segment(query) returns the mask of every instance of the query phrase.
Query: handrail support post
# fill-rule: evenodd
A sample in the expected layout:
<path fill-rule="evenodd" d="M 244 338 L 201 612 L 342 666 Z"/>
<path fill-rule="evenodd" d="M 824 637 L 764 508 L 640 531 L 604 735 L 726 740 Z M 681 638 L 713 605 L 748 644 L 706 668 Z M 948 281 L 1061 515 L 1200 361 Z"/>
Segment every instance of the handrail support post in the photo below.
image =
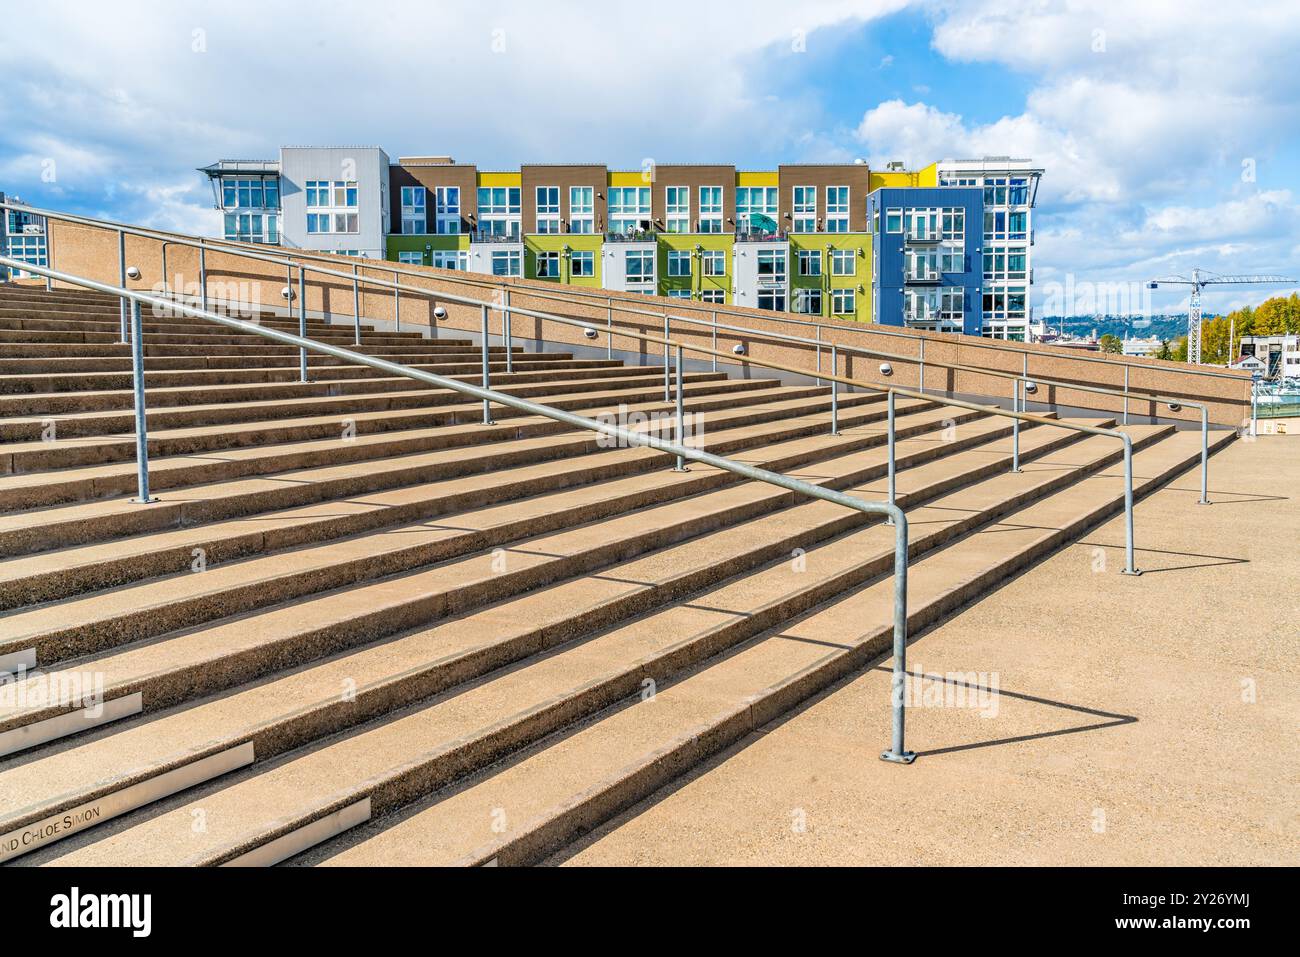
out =
<path fill-rule="evenodd" d="M 121 298 L 123 308 L 129 308 L 132 316 L 132 372 L 134 395 L 134 409 L 138 495 L 130 501 L 139 504 L 157 502 L 157 498 L 151 497 L 149 487 L 146 408 L 141 307 L 140 301 L 131 301 L 129 305 L 127 298 Z"/>
<path fill-rule="evenodd" d="M 299 302 L 299 336 L 307 339 L 306 284 L 306 269 L 300 267 L 298 288 Z M 307 361 L 307 350 L 303 347 L 299 348 L 300 381 L 304 383 L 308 382 Z"/>
<path fill-rule="evenodd" d="M 481 306 L 482 388 L 486 390 L 490 388 L 489 350 L 489 306 L 485 303 Z M 495 424 L 491 416 L 491 408 L 489 399 L 483 399 L 483 425 L 490 426 Z"/>
<path fill-rule="evenodd" d="M 891 388 L 887 394 L 887 501 L 890 506 L 896 506 L 896 466 L 895 393 Z M 894 524 L 892 515 L 886 520 L 888 524 Z"/>
<path fill-rule="evenodd" d="M 1138 576 L 1142 573 L 1134 565 L 1134 523 L 1133 508 L 1134 498 L 1133 489 L 1132 440 L 1128 434 L 1123 434 L 1124 451 L 1124 479 L 1125 483 L 1124 496 L 1126 543 L 1126 564 L 1121 574 L 1132 576 Z"/>
<path fill-rule="evenodd" d="M 906 663 L 907 628 L 908 624 L 907 599 L 908 541 L 908 524 L 905 514 L 896 508 L 890 516 L 890 523 L 895 525 L 893 669 L 891 677 L 892 739 L 890 750 L 881 753 L 880 758 L 891 763 L 912 764 L 918 755 L 905 749 L 905 713 L 907 678 Z"/>
<path fill-rule="evenodd" d="M 685 447 L 684 399 L 682 377 L 683 379 L 683 348 L 679 343 L 676 348 L 675 430 L 676 443 L 681 447 Z M 687 472 L 684 457 L 678 454 L 674 471 L 679 472 Z"/>
<path fill-rule="evenodd" d="M 838 374 L 837 345 L 832 342 L 831 349 L 831 373 L 832 377 L 830 381 L 831 389 L 831 435 L 836 437 L 840 434 L 838 426 L 838 389 L 839 383 L 837 378 Z"/>

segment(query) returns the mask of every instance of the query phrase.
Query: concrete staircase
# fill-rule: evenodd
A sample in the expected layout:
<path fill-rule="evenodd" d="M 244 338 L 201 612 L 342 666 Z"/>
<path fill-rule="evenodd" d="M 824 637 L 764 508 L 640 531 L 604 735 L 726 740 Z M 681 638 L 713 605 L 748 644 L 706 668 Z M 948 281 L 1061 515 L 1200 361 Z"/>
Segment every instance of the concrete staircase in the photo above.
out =
<path fill-rule="evenodd" d="M 477 401 L 330 358 L 310 357 L 310 383 L 298 382 L 298 351 L 184 317 L 145 320 L 151 484 L 160 502 L 136 505 L 129 351 L 118 339 L 118 302 L 99 294 L 0 288 L 0 669 L 15 673 L 0 695 L 0 859 L 27 864 L 510 864 L 534 862 L 886 650 L 891 636 L 892 529 L 866 516 L 698 465 L 680 474 L 660 452 L 604 447 L 600 437 L 504 409 L 485 427 Z M 898 402 L 898 496 L 911 518 L 911 630 L 924 628 L 1114 513 L 1123 505 L 1119 442 L 1043 426 L 1021 431 L 1022 474 L 1010 474 L 1010 420 L 923 401 Z M 840 394 L 840 436 L 828 436 L 829 390 L 699 371 L 685 375 L 685 402 L 709 450 L 873 500 L 885 497 L 885 405 L 879 393 Z M 618 412 L 666 414 L 661 370 L 553 353 L 515 355 L 510 374 L 500 347 L 491 362 L 494 388 L 588 415 Z M 359 351 L 477 383 L 481 353 L 465 341 L 366 331 Z M 1199 433 L 1132 425 L 1138 495 L 1197 464 Z M 309 336 L 351 347 L 352 329 L 311 322 Z M 874 760 L 886 741 L 863 741 L 862 760 Z M 262 322 L 296 332 L 296 322 L 267 316 Z"/>

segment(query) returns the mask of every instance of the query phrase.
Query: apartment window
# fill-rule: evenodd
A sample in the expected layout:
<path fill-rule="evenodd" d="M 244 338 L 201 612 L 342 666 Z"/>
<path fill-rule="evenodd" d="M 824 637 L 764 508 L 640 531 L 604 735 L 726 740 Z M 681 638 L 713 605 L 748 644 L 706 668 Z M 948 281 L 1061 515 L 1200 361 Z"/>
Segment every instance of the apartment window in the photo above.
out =
<path fill-rule="evenodd" d="M 723 188 L 719 186 L 701 186 L 699 190 L 699 233 L 721 233 L 723 222 Z"/>
<path fill-rule="evenodd" d="M 522 258 L 519 250 L 500 250 L 491 252 L 491 260 L 492 276 L 510 276 L 517 277 L 522 275 Z"/>
<path fill-rule="evenodd" d="M 692 296 L 690 289 L 669 289 L 666 294 L 668 298 L 677 299 L 690 299 Z"/>
<path fill-rule="evenodd" d="M 609 232 L 626 233 L 648 227 L 651 214 L 651 192 L 649 187 L 613 187 L 609 189 L 608 214 Z"/>
<path fill-rule="evenodd" d="M 422 251 L 398 251 L 398 263 L 408 265 L 423 265 L 424 261 L 424 255 Z"/>
<path fill-rule="evenodd" d="M 832 314 L 837 315 L 851 315 L 856 313 L 856 290 L 850 288 L 846 289 L 832 289 Z"/>
<path fill-rule="evenodd" d="M 1012 319 L 1024 319 L 1026 315 L 1026 295 L 1024 287 L 1009 286 L 1007 290 L 1007 318 Z"/>
<path fill-rule="evenodd" d="M 634 250 L 625 252 L 625 277 L 629 283 L 638 283 L 653 282 L 654 276 L 654 252 L 647 250 Z"/>
<path fill-rule="evenodd" d="M 823 310 L 823 295 L 821 289 L 800 289 L 795 292 L 793 304 L 793 312 L 808 315 L 821 315 Z"/>
<path fill-rule="evenodd" d="M 964 289 L 958 288 L 942 289 L 939 318 L 942 322 L 961 324 L 964 316 Z"/>
<path fill-rule="evenodd" d="M 460 234 L 461 228 L 460 187 L 436 187 L 435 192 L 435 228 L 438 235 L 451 235 Z"/>
<path fill-rule="evenodd" d="M 821 250 L 798 250 L 798 272 L 800 276 L 822 276 L 822 262 L 823 258 Z"/>
<path fill-rule="evenodd" d="M 570 265 L 572 277 L 594 277 L 594 255 L 592 251 L 573 251 L 571 255 Z"/>
<path fill-rule="evenodd" d="M 558 187 L 550 186 L 536 187 L 536 229 L 537 233 L 551 234 L 560 232 L 560 191 Z"/>
<path fill-rule="evenodd" d="M 736 192 L 737 221 L 743 229 L 748 227 L 751 216 L 762 215 L 775 219 L 778 214 L 778 187 L 737 187 Z"/>
<path fill-rule="evenodd" d="M 426 187 L 417 187 L 403 186 L 401 190 L 401 233 L 406 234 L 423 234 L 427 232 L 426 202 Z"/>
<path fill-rule="evenodd" d="M 726 275 L 725 262 L 725 253 L 721 250 L 706 250 L 701 252 L 702 274 L 706 276 L 722 276 Z"/>
<path fill-rule="evenodd" d="M 786 294 L 784 290 L 778 289 L 760 289 L 757 296 L 757 308 L 774 311 L 785 311 L 786 305 Z"/>
<path fill-rule="evenodd" d="M 1010 246 L 1006 251 L 1006 274 L 1009 279 L 1026 279 L 1027 263 L 1026 248 Z"/>
<path fill-rule="evenodd" d="M 1008 239 L 1008 212 L 1000 210 L 994 211 L 987 209 L 985 213 L 984 232 L 986 239 Z"/>
<path fill-rule="evenodd" d="M 48 257 L 46 236 L 42 234 L 29 234 L 19 233 L 8 237 L 7 254 L 11 259 L 19 260 L 30 265 L 48 267 Z M 0 267 L 0 277 L 6 276 L 8 270 Z M 14 270 L 15 275 L 20 277 L 25 274 L 20 271 Z"/>
<path fill-rule="evenodd" d="M 1006 278 L 1006 250 L 1002 248 L 986 248 L 983 259 L 983 275 L 985 279 L 993 279 Z"/>
<path fill-rule="evenodd" d="M 985 179 L 984 192 L 984 206 L 1007 206 L 1008 194 L 1008 181 L 1005 177 Z"/>
<path fill-rule="evenodd" d="M 257 243 L 278 243 L 278 218 L 275 214 L 227 213 L 224 218 L 224 227 L 225 238 L 230 241 Z"/>
<path fill-rule="evenodd" d="M 668 276 L 673 277 L 687 277 L 692 276 L 691 253 L 687 251 L 670 250 L 667 255 Z"/>
<path fill-rule="evenodd" d="M 725 301 L 725 294 L 723 290 L 717 289 L 707 289 L 699 291 L 700 301 L 713 304 L 723 304 Z"/>
<path fill-rule="evenodd" d="M 544 251 L 536 253 L 536 277 L 541 278 L 556 279 L 560 278 L 560 254 L 555 251 Z"/>
<path fill-rule="evenodd" d="M 1027 232 L 1028 214 L 1023 211 L 1013 211 L 1008 214 L 1007 238 L 1013 240 L 1025 240 L 1027 238 Z"/>
<path fill-rule="evenodd" d="M 848 186 L 827 186 L 826 191 L 827 196 L 826 209 L 826 232 L 833 233 L 843 233 L 849 231 L 849 218 L 850 190 Z"/>
<path fill-rule="evenodd" d="M 666 207 L 665 220 L 667 231 L 674 233 L 685 233 L 690 232 L 690 187 L 676 186 L 666 187 Z"/>
<path fill-rule="evenodd" d="M 836 276 L 852 276 L 856 274 L 856 251 L 852 249 L 835 249 L 830 251 L 831 259 L 831 275 Z"/>
<path fill-rule="evenodd" d="M 782 249 L 760 249 L 757 254 L 757 275 L 760 282 L 783 282 L 786 278 L 786 252 Z"/>
<path fill-rule="evenodd" d="M 964 241 L 965 219 L 965 209 L 960 207 L 952 207 L 942 209 L 942 239 L 948 241 Z"/>
<path fill-rule="evenodd" d="M 569 207 L 569 231 L 573 233 L 590 234 L 594 232 L 594 204 L 593 199 L 594 191 L 592 187 L 570 186 Z"/>
<path fill-rule="evenodd" d="M 432 251 L 432 265 L 439 268 L 465 271 L 468 267 L 468 252 L 463 250 L 453 251 Z"/>
<path fill-rule="evenodd" d="M 817 232 L 817 189 L 813 186 L 795 186 L 793 190 L 793 215 L 795 232 L 806 233 Z"/>
<path fill-rule="evenodd" d="M 940 270 L 945 273 L 960 273 L 965 271 L 965 256 L 962 246 L 946 246 L 941 249 L 940 256 Z"/>
<path fill-rule="evenodd" d="M 905 210 L 904 217 L 904 230 L 907 237 L 914 239 L 932 240 L 939 238 L 941 217 L 938 208 L 913 208 Z"/>
<path fill-rule="evenodd" d="M 518 239 L 520 229 L 521 188 L 517 187 L 478 187 L 479 231 L 491 236 L 506 236 Z"/>
<path fill-rule="evenodd" d="M 886 210 L 885 223 L 885 231 L 888 233 L 902 233 L 902 210 L 899 208 L 891 208 Z"/>
<path fill-rule="evenodd" d="M 226 177 L 222 179 L 222 204 L 224 209 L 248 208 L 271 209 L 279 209 L 279 180 L 272 178 L 265 179 L 259 178 L 250 179 Z"/>
<path fill-rule="evenodd" d="M 305 182 L 306 204 L 309 209 L 328 210 L 332 212 L 307 213 L 308 233 L 358 233 L 358 214 L 347 211 L 358 206 L 358 194 L 357 183 L 350 181 L 334 181 L 313 180 Z"/>

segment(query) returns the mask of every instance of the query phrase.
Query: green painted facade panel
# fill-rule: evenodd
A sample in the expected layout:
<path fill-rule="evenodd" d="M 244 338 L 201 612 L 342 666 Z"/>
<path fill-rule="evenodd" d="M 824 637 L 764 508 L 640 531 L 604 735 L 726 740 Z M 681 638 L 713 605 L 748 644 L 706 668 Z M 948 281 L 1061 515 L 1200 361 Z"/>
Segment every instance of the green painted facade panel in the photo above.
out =
<path fill-rule="evenodd" d="M 790 235 L 790 299 L 792 308 L 799 290 L 821 290 L 821 316 L 871 322 L 872 236 L 868 233 L 805 233 Z M 831 250 L 853 250 L 854 275 L 833 275 Z M 800 250 L 820 255 L 820 275 L 810 276 L 800 274 Z M 854 310 L 850 313 L 834 312 L 835 289 L 854 290 Z"/>
<path fill-rule="evenodd" d="M 550 234 L 538 233 L 524 235 L 525 258 L 524 269 L 526 278 L 590 288 L 600 288 L 602 281 L 602 258 L 603 236 L 596 234 Z M 555 277 L 538 276 L 538 253 L 559 253 L 559 275 Z M 575 253 L 581 254 L 590 253 L 592 272 L 591 276 L 573 275 Z"/>

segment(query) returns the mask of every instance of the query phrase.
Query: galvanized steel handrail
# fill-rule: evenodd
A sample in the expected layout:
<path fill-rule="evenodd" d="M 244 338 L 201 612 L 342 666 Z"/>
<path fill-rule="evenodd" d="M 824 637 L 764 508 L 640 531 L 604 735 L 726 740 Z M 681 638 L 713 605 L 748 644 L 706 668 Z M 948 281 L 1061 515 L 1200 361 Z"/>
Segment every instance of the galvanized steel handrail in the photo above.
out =
<path fill-rule="evenodd" d="M 157 501 L 149 495 L 147 434 L 143 361 L 141 306 L 175 312 L 306 350 L 310 350 L 480 399 L 487 405 L 493 403 L 583 429 L 607 435 L 631 445 L 644 446 L 676 457 L 678 464 L 688 460 L 864 513 L 884 516 L 894 527 L 894 594 L 892 710 L 892 748 L 881 755 L 882 759 L 909 764 L 916 756 L 904 748 L 907 617 L 908 527 L 905 512 L 894 503 L 869 501 L 700 450 L 685 445 L 679 431 L 677 443 L 493 390 L 277 330 L 143 293 L 43 267 L 31 267 L 33 271 L 48 278 L 112 295 L 132 304 L 132 351 L 139 497 L 141 504 Z M 0 265 L 23 265 L 18 261 L 0 255 Z"/>

